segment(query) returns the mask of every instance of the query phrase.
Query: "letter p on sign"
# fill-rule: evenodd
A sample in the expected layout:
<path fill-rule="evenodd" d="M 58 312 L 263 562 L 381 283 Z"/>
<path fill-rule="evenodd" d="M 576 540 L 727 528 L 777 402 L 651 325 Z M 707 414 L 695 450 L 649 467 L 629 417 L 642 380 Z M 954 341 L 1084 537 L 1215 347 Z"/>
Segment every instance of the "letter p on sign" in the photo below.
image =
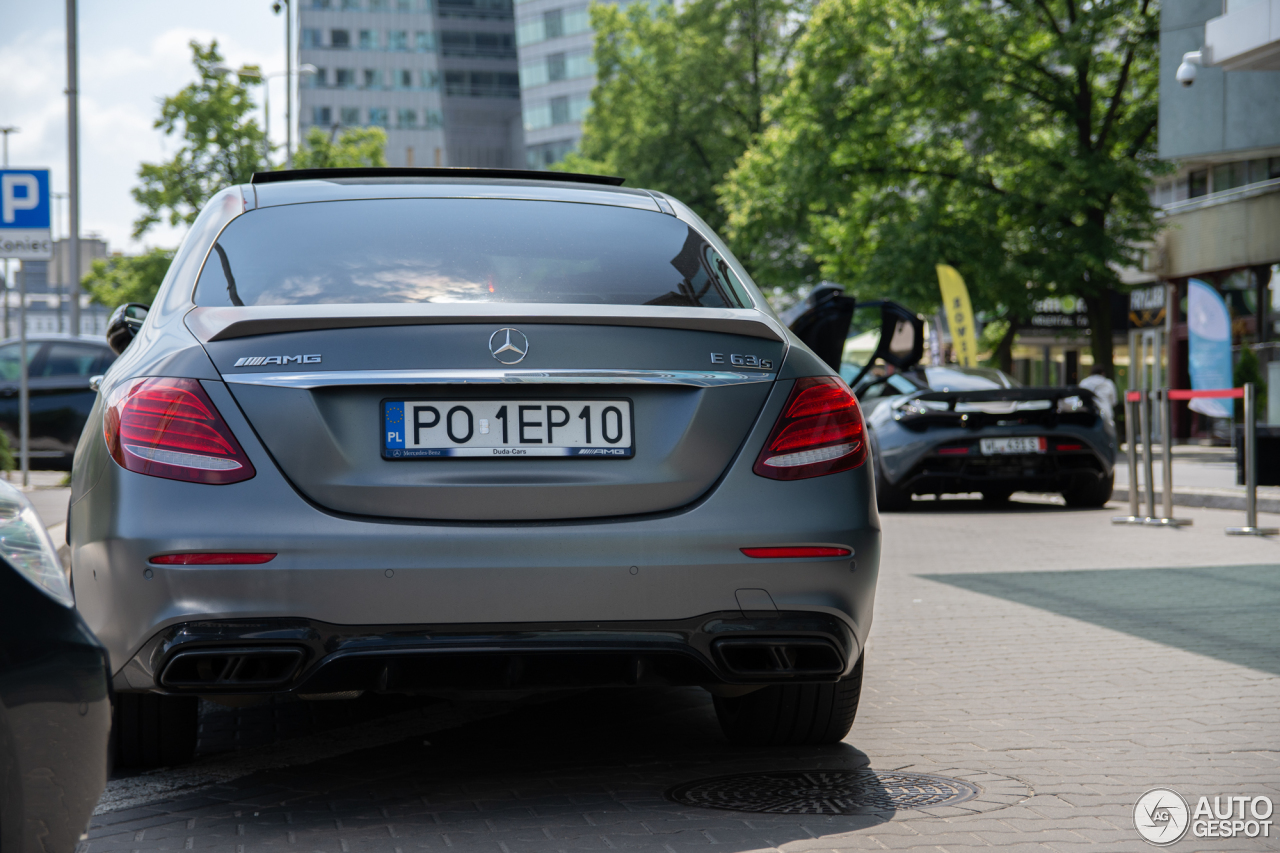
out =
<path fill-rule="evenodd" d="M 0 220 L 5 224 L 14 224 L 19 211 L 27 211 L 40 207 L 41 198 L 39 182 L 33 173 L 10 172 L 0 176 Z"/>

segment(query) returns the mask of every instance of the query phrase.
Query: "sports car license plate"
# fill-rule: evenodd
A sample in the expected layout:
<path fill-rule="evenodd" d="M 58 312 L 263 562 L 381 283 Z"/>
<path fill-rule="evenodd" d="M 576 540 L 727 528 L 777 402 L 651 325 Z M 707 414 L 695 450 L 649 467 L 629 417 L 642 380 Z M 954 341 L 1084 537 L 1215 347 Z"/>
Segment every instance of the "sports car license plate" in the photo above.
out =
<path fill-rule="evenodd" d="M 625 399 L 555 400 L 540 399 L 432 400 L 384 400 L 382 454 L 387 459 L 462 457 L 570 457 L 631 458 L 634 454 L 631 401 Z"/>
<path fill-rule="evenodd" d="M 983 455 L 1035 454 L 1046 452 L 1047 442 L 1044 437 L 1010 437 L 1008 438 L 984 438 L 980 440 L 980 448 Z"/>

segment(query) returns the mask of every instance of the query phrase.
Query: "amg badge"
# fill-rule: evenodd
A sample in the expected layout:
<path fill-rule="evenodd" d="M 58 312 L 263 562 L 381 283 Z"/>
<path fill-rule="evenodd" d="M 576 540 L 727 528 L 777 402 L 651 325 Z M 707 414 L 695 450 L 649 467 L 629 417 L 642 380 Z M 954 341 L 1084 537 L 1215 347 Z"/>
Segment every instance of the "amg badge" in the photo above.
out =
<path fill-rule="evenodd" d="M 321 363 L 321 354 L 316 354 L 305 355 L 256 357 L 242 357 L 235 362 L 234 367 L 240 367 L 245 366 L 278 365 L 284 366 L 292 363 L 301 364 L 310 364 Z"/>

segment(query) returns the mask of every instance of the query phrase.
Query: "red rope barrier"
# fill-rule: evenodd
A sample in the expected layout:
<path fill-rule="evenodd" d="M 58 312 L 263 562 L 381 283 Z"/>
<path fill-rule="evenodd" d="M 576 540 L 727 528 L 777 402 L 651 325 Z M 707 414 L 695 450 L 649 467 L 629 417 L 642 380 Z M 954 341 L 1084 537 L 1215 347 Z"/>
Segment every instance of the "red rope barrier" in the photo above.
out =
<path fill-rule="evenodd" d="M 1198 398 L 1225 398 L 1242 399 L 1244 395 L 1244 388 L 1230 388 L 1228 389 L 1206 389 L 1202 390 L 1180 389 L 1168 389 L 1168 396 L 1170 400 L 1188 400 Z M 1142 399 L 1142 391 L 1127 391 L 1125 397 L 1128 402 L 1136 402 Z"/>
<path fill-rule="evenodd" d="M 1225 398 L 1242 399 L 1244 395 L 1244 388 L 1230 388 L 1228 389 L 1208 389 L 1204 390 L 1174 389 L 1169 390 L 1168 394 L 1170 400 L 1187 400 L 1197 398 Z"/>

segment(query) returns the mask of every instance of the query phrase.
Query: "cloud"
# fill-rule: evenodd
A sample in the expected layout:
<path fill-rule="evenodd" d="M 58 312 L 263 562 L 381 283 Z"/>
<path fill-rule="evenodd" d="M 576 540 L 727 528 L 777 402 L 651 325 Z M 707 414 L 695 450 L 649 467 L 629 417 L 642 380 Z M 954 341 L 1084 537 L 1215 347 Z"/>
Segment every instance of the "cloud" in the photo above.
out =
<path fill-rule="evenodd" d="M 185 230 L 159 225 L 138 242 L 131 239 L 132 222 L 142 213 L 130 196 L 141 163 L 162 160 L 175 145 L 153 127 L 161 100 L 194 80 L 189 42 L 194 39 L 204 43 L 216 38 L 230 64 L 257 63 L 273 69 L 283 62 L 275 31 L 269 11 L 250 0 L 226 0 L 208 7 L 141 0 L 124 17 L 114 3 L 110 15 L 92 8 L 82 9 L 80 31 L 80 133 L 81 233 L 95 232 L 106 238 L 112 251 L 134 252 L 153 245 L 176 246 Z M 21 132 L 10 137 L 11 164 L 50 167 L 55 192 L 67 191 L 67 119 L 65 42 L 60 4 L 37 4 L 19 11 L 16 21 L 0 37 L 0 124 L 20 126 Z M 65 233 L 66 210 L 63 204 L 60 235 Z M 283 136 L 283 123 L 277 118 L 276 135 Z"/>

